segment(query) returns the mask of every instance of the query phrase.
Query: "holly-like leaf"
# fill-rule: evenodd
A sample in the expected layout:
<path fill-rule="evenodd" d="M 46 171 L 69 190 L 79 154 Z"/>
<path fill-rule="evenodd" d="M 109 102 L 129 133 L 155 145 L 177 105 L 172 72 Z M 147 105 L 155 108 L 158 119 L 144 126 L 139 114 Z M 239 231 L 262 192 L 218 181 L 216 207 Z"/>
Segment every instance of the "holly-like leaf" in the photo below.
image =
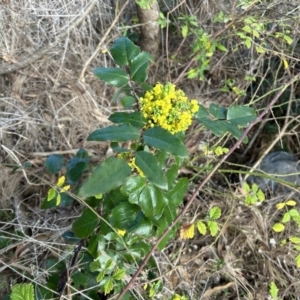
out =
<path fill-rule="evenodd" d="M 231 122 L 230 123 L 235 125 L 238 126 L 245 127 L 249 126 L 250 123 L 254 121 L 256 117 L 256 113 L 254 109 L 252 107 L 239 105 L 240 106 L 233 106 L 228 109 L 227 116 L 227 120 Z"/>
<path fill-rule="evenodd" d="M 217 105 L 218 104 L 211 103 L 209 107 L 209 110 L 212 115 L 217 119 L 220 120 L 224 120 L 226 118 L 226 114 L 227 110 L 225 107 Z"/>
<path fill-rule="evenodd" d="M 168 183 L 168 186 L 169 190 L 173 189 L 175 184 L 175 180 L 177 179 L 178 175 L 178 169 L 179 169 L 177 165 L 178 164 L 174 164 L 167 170 L 166 175 Z"/>
<path fill-rule="evenodd" d="M 155 186 L 150 183 L 150 184 L 146 185 L 143 189 L 140 196 L 140 205 L 142 210 L 146 217 L 147 217 L 151 220 L 157 221 L 157 220 L 162 216 L 164 209 L 168 202 L 159 188 Z"/>
<path fill-rule="evenodd" d="M 166 194 L 169 201 L 172 205 L 176 207 L 182 204 L 184 195 L 185 195 L 188 187 L 188 179 L 186 178 L 180 178 L 173 189 Z"/>
<path fill-rule="evenodd" d="M 132 176 L 128 178 L 121 188 L 121 192 L 125 195 L 129 196 L 128 200 L 130 203 L 137 204 L 139 203 L 139 200 L 140 194 L 142 190 L 145 186 L 146 184 L 146 180 L 145 178 L 138 175 L 134 176 Z"/>
<path fill-rule="evenodd" d="M 64 162 L 64 158 L 62 155 L 54 154 L 48 157 L 45 162 L 45 165 L 49 173 L 50 172 L 52 174 L 56 174 L 62 169 Z"/>
<path fill-rule="evenodd" d="M 116 228 L 123 230 L 127 230 L 131 227 L 132 227 L 140 211 L 140 210 L 139 206 L 127 202 L 123 202 L 118 205 L 112 209 L 110 217 L 110 222 L 113 227 Z"/>
<path fill-rule="evenodd" d="M 157 186 L 161 188 L 162 189 L 167 189 L 168 185 L 167 180 L 165 176 L 156 159 L 151 153 L 143 151 L 138 151 L 136 154 L 135 161 L 136 165 L 140 168 L 146 178 Z"/>
<path fill-rule="evenodd" d="M 215 135 L 219 137 L 223 135 L 224 134 L 226 130 L 225 129 L 222 125 L 221 121 L 215 120 L 214 121 L 209 119 L 208 117 L 204 117 L 202 118 L 196 118 L 196 120 L 200 123 L 202 123 L 208 130 L 212 131 Z"/>
<path fill-rule="evenodd" d="M 136 103 L 136 99 L 134 97 L 130 96 L 125 96 L 121 98 L 121 102 L 120 100 L 122 106 L 126 109 L 128 109 L 132 108 L 132 105 Z"/>
<path fill-rule="evenodd" d="M 123 70 L 119 68 L 110 68 L 100 67 L 93 70 L 94 75 L 105 82 L 106 82 L 115 87 L 122 87 L 128 84 L 129 80 L 129 77 L 127 73 Z"/>
<path fill-rule="evenodd" d="M 109 141 L 122 142 L 130 140 L 136 140 L 139 138 L 140 134 L 138 129 L 130 125 L 124 124 L 125 125 L 117 126 L 110 126 L 93 131 L 88 137 L 87 141 Z"/>
<path fill-rule="evenodd" d="M 116 64 L 120 66 L 122 66 L 129 65 L 131 61 L 132 60 L 141 52 L 140 48 L 134 44 L 131 40 L 126 37 L 122 37 L 117 39 L 111 47 L 110 50 L 112 56 Z"/>
<path fill-rule="evenodd" d="M 88 166 L 89 159 L 77 157 L 72 157 L 66 166 L 67 172 L 66 174 L 68 179 L 68 183 L 73 184 L 75 184 L 81 177 Z"/>
<path fill-rule="evenodd" d="M 127 113 L 129 112 L 116 112 L 112 114 L 111 114 L 109 118 L 110 121 L 114 123 L 121 124 L 129 124 L 133 126 L 133 127 L 140 128 L 144 127 L 146 123 L 146 121 L 139 112 Z"/>
<path fill-rule="evenodd" d="M 79 197 L 85 198 L 96 195 L 100 194 L 104 194 L 111 190 L 116 188 L 123 184 L 127 177 L 129 177 L 131 173 L 131 170 L 125 160 L 113 157 L 109 157 L 109 158 L 102 162 L 94 171 L 82 185 L 79 191 Z"/>
<path fill-rule="evenodd" d="M 138 83 L 142 83 L 142 82 L 146 81 L 148 72 L 147 71 L 149 66 L 149 62 L 151 55 L 147 52 L 141 52 L 141 53 L 136 56 L 136 57 L 132 59 L 130 66 L 130 70 L 131 78 L 132 80 Z"/>
<path fill-rule="evenodd" d="M 183 142 L 176 136 L 171 134 L 171 133 L 164 129 L 160 127 L 156 126 L 145 131 L 145 132 L 143 136 L 144 141 L 148 146 L 156 148 L 180 157 L 188 157 L 188 153 L 186 148 Z"/>
<path fill-rule="evenodd" d="M 82 213 L 82 215 L 75 220 L 72 225 L 72 231 L 74 232 L 75 236 L 81 239 L 87 238 L 90 234 L 91 235 L 97 226 L 98 222 L 98 217 L 93 211 L 88 208 L 86 208 Z"/>

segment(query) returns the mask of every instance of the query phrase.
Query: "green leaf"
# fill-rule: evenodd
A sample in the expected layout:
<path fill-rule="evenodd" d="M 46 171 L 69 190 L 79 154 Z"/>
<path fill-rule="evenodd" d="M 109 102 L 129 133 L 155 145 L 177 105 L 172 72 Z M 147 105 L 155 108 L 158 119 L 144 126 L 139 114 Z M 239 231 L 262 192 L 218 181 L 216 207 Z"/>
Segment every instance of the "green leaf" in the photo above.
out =
<path fill-rule="evenodd" d="M 148 146 L 156 148 L 180 157 L 188 157 L 188 153 L 186 148 L 183 142 L 177 137 L 166 130 L 160 127 L 156 126 L 145 131 L 143 137 L 144 141 Z"/>
<path fill-rule="evenodd" d="M 167 180 L 164 173 L 160 167 L 156 159 L 151 153 L 143 151 L 138 151 L 136 154 L 135 160 L 136 164 L 141 170 L 147 179 L 162 189 L 167 189 L 168 185 Z"/>
<path fill-rule="evenodd" d="M 177 214 L 176 207 L 169 203 L 165 208 L 162 216 L 157 222 L 157 228 L 158 226 L 157 232 L 157 236 L 160 236 L 165 230 L 173 221 L 176 218 Z M 175 225 L 168 233 L 158 245 L 158 249 L 161 250 L 165 248 L 170 239 L 174 238 L 176 236 L 178 229 L 180 225 L 178 221 Z"/>
<path fill-rule="evenodd" d="M 50 188 L 47 195 L 47 201 L 49 201 L 53 200 L 56 195 L 56 192 L 54 188 Z"/>
<path fill-rule="evenodd" d="M 96 195 L 100 194 L 104 194 L 111 190 L 116 188 L 123 184 L 126 178 L 130 176 L 131 170 L 126 161 L 122 159 L 118 159 L 114 157 L 110 157 L 102 162 L 93 172 L 88 179 L 84 182 L 79 191 L 79 197 L 85 198 Z"/>
<path fill-rule="evenodd" d="M 281 222 L 284 223 L 286 223 L 290 221 L 291 217 L 289 213 L 287 212 L 286 212 L 283 217 Z"/>
<path fill-rule="evenodd" d="M 196 120 L 200 123 L 201 123 L 209 130 L 213 132 L 213 134 L 214 134 L 219 137 L 223 135 L 224 134 L 226 130 L 225 129 L 223 125 L 222 127 L 222 122 L 217 120 L 213 121 L 206 117 L 202 118 L 196 118 Z"/>
<path fill-rule="evenodd" d="M 129 77 L 127 73 L 123 70 L 119 68 L 110 68 L 100 67 L 93 70 L 94 75 L 96 76 L 100 79 L 106 82 L 115 87 L 122 87 L 128 84 L 129 80 Z"/>
<path fill-rule="evenodd" d="M 69 194 L 65 193 L 60 193 L 60 202 L 59 207 L 67 206 L 71 204 L 73 201 L 73 199 Z M 47 198 L 46 197 L 43 201 L 41 207 L 43 209 L 48 209 L 56 207 L 57 200 L 58 194 L 56 194 L 54 198 L 50 201 L 49 202 Z"/>
<path fill-rule="evenodd" d="M 112 274 L 113 279 L 117 280 L 121 280 L 125 275 L 126 273 L 124 269 L 116 269 L 113 274 L 113 276 Z"/>
<path fill-rule="evenodd" d="M 227 48 L 223 45 L 219 43 L 218 42 L 216 46 L 218 50 L 225 52 L 227 51 Z"/>
<path fill-rule="evenodd" d="M 290 215 L 292 218 L 297 217 L 299 216 L 299 212 L 295 209 L 291 209 L 288 211 Z"/>
<path fill-rule="evenodd" d="M 280 223 L 277 223 L 273 225 L 272 228 L 275 232 L 282 232 L 285 228 L 285 226 L 284 225 Z"/>
<path fill-rule="evenodd" d="M 212 115 L 217 119 L 219 120 L 223 120 L 226 119 L 226 115 L 227 109 L 225 107 L 217 105 L 213 103 L 211 103 L 209 107 L 209 110 Z"/>
<path fill-rule="evenodd" d="M 123 123 L 126 124 L 132 125 L 133 127 L 140 128 L 144 127 L 146 123 L 146 120 L 142 117 L 141 113 L 137 112 L 130 113 L 126 112 L 116 112 L 112 114 L 111 114 L 109 118 L 110 121 L 114 123 L 121 124 Z"/>
<path fill-rule="evenodd" d="M 128 109 L 132 108 L 133 104 L 137 103 L 136 102 L 136 99 L 134 97 L 130 96 L 124 96 L 123 98 L 122 96 L 120 103 L 121 101 L 121 105 L 126 109 Z"/>
<path fill-rule="evenodd" d="M 209 117 L 209 113 L 205 107 L 203 105 L 199 104 L 199 109 L 194 116 L 196 117 L 194 118 L 200 118 Z"/>
<path fill-rule="evenodd" d="M 110 222 L 113 227 L 117 229 L 126 230 L 127 230 L 134 225 L 133 224 L 135 221 L 140 211 L 140 210 L 139 206 L 127 202 L 123 202 L 112 209 L 110 217 Z"/>
<path fill-rule="evenodd" d="M 129 65 L 132 59 L 134 59 L 141 51 L 139 47 L 134 44 L 131 40 L 126 37 L 122 37 L 118 39 L 117 39 L 111 47 L 110 50 L 112 56 L 116 64 L 120 66 L 122 66 Z"/>
<path fill-rule="evenodd" d="M 48 172 L 52 174 L 56 174 L 62 169 L 64 162 L 64 158 L 62 155 L 54 154 L 48 157 L 45 162 L 45 167 L 47 168 Z"/>
<path fill-rule="evenodd" d="M 75 236 L 81 239 L 87 238 L 90 234 L 91 235 L 97 226 L 98 222 L 98 217 L 93 211 L 88 208 L 86 208 L 82 213 L 82 215 L 75 220 L 72 225 L 72 231 L 74 232 Z"/>
<path fill-rule="evenodd" d="M 289 241 L 290 241 L 294 244 L 300 244 L 300 237 L 294 236 L 290 237 L 289 236 Z"/>
<path fill-rule="evenodd" d="M 298 269 L 299 267 L 300 269 L 300 254 L 298 254 L 295 259 L 295 261 Z"/>
<path fill-rule="evenodd" d="M 142 210 L 146 217 L 147 217 L 151 220 L 157 220 L 162 216 L 164 209 L 168 202 L 167 200 L 160 189 L 150 183 L 150 184 L 146 185 L 143 189 L 140 196 L 140 205 Z"/>
<path fill-rule="evenodd" d="M 78 182 L 78 181 L 81 177 L 84 171 L 87 169 L 88 165 L 89 159 L 76 157 L 72 157 L 74 158 L 71 158 L 66 167 L 67 171 L 66 176 L 67 174 L 67 182 L 71 184 L 74 184 Z"/>
<path fill-rule="evenodd" d="M 221 216 L 221 209 L 218 207 L 214 207 L 210 209 L 209 212 L 210 218 L 216 220 L 220 218 Z"/>
<path fill-rule="evenodd" d="M 277 299 L 278 295 L 278 291 L 279 291 L 275 283 L 275 282 L 272 281 L 270 284 L 270 289 L 269 291 L 272 298 L 272 299 L 276 300 L 274 299 Z"/>
<path fill-rule="evenodd" d="M 235 126 L 247 127 L 252 122 L 256 119 L 256 113 L 254 109 L 248 106 L 233 106 L 228 109 L 227 116 L 227 120 L 232 124 L 237 125 Z"/>
<path fill-rule="evenodd" d="M 114 282 L 113 282 L 112 278 L 108 278 L 104 286 L 104 291 L 105 295 L 109 293 L 113 290 L 114 286 Z"/>
<path fill-rule="evenodd" d="M 148 77 L 147 72 L 149 66 L 149 62 L 151 55 L 147 52 L 142 52 L 136 56 L 131 62 L 130 67 L 130 71 L 131 79 L 136 82 L 139 83 L 146 81 L 147 77 Z"/>
<path fill-rule="evenodd" d="M 265 199 L 265 194 L 264 193 L 260 188 L 257 193 L 257 196 L 260 202 L 263 202 Z"/>
<path fill-rule="evenodd" d="M 237 139 L 239 139 L 242 135 L 243 133 L 236 125 L 228 123 L 227 121 L 223 121 L 222 124 L 224 129 L 229 132 Z M 246 136 L 243 141 L 245 143 L 249 142 L 248 141 L 248 139 Z"/>
<path fill-rule="evenodd" d="M 85 158 L 83 159 L 89 160 L 89 155 L 87 151 L 85 149 L 81 148 L 81 150 L 80 148 L 76 154 L 76 157 L 81 158 Z"/>
<path fill-rule="evenodd" d="M 125 183 L 121 188 L 121 192 L 126 195 L 130 197 L 129 198 L 128 200 L 130 203 L 137 204 L 139 203 L 139 197 L 142 190 L 145 186 L 146 185 L 146 181 L 145 178 L 138 175 L 134 176 L 129 177 Z"/>
<path fill-rule="evenodd" d="M 178 172 L 179 168 L 178 168 L 177 164 L 173 164 L 173 166 L 172 164 L 168 170 L 167 169 L 166 175 L 168 183 L 168 186 L 169 190 L 173 189 L 175 184 L 175 180 L 176 180 L 178 176 Z"/>
<path fill-rule="evenodd" d="M 28 283 L 30 284 L 15 284 L 12 288 L 12 292 L 10 296 L 10 299 L 13 300 L 34 300 L 34 288 L 32 283 Z"/>
<path fill-rule="evenodd" d="M 130 140 L 136 140 L 139 138 L 140 134 L 138 129 L 130 125 L 122 125 L 120 126 L 110 126 L 93 131 L 88 137 L 87 141 L 111 141 L 122 142 Z"/>
<path fill-rule="evenodd" d="M 201 221 L 197 221 L 196 226 L 197 224 L 197 228 L 200 234 L 205 235 L 207 231 L 207 228 L 205 224 Z"/>
<path fill-rule="evenodd" d="M 167 197 L 172 205 L 176 207 L 182 204 L 184 195 L 185 195 L 188 187 L 188 179 L 186 178 L 180 178 L 178 182 L 176 184 L 174 188 L 170 191 L 166 193 Z"/>
<path fill-rule="evenodd" d="M 218 229 L 218 225 L 215 221 L 209 220 L 207 223 L 208 228 L 212 237 L 216 236 L 217 233 L 219 228 Z"/>

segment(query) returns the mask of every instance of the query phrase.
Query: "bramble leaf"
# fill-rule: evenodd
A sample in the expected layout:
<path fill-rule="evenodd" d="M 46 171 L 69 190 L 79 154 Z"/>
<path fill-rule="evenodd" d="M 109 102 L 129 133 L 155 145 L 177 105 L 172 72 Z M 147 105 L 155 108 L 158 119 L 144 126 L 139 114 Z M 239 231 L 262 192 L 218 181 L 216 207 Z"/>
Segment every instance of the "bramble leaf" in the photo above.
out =
<path fill-rule="evenodd" d="M 201 221 L 197 221 L 196 226 L 197 224 L 197 228 L 200 234 L 205 235 L 207 231 L 207 227 L 206 227 L 205 223 L 204 223 Z"/>
<path fill-rule="evenodd" d="M 10 296 L 10 299 L 13 300 L 34 300 L 34 288 L 32 283 L 28 283 L 30 284 L 15 284 L 12 288 L 12 292 Z"/>

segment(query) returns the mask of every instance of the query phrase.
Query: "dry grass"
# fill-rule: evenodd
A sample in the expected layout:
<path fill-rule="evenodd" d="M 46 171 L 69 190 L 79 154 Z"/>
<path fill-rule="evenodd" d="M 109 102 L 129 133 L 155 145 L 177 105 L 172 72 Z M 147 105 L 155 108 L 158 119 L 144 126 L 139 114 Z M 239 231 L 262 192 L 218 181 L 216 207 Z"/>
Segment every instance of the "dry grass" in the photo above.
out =
<path fill-rule="evenodd" d="M 0 75 L 0 112 L 1 163 L 0 182 L 0 272 L 1 276 L 0 297 L 9 292 L 11 284 L 30 280 L 44 286 L 49 272 L 44 263 L 47 257 L 58 257 L 62 260 L 72 253 L 72 247 L 66 246 L 61 236 L 80 213 L 80 207 L 76 205 L 48 211 L 41 210 L 40 205 L 49 187 L 48 182 L 54 183 L 56 179 L 44 173 L 44 161 L 51 153 L 61 153 L 69 157 L 82 147 L 88 149 L 94 160 L 99 162 L 106 154 L 107 144 L 86 143 L 86 138 L 93 129 L 109 124 L 107 119 L 111 112 L 119 109 L 118 104 L 110 102 L 114 90 L 95 78 L 91 71 L 94 67 L 111 65 L 111 60 L 106 51 L 114 40 L 129 29 L 138 30 L 132 23 L 135 13 L 133 1 L 68 0 L 64 1 L 4 0 L 0 4 Z M 157 253 L 156 258 L 165 284 L 160 299 L 166 299 L 174 293 L 186 293 L 192 299 L 268 299 L 269 282 L 275 281 L 284 299 L 298 299 L 300 294 L 298 280 L 300 273 L 293 262 L 297 253 L 290 245 L 280 247 L 280 240 L 298 232 L 296 227 L 290 226 L 285 235 L 275 234 L 270 227 L 279 217 L 274 205 L 281 199 L 271 199 L 259 207 L 245 207 L 237 182 L 237 176 L 219 172 L 201 193 L 184 221 L 189 222 L 197 214 L 204 218 L 210 206 L 217 205 L 222 209 L 221 230 L 218 238 L 196 236 L 195 240 L 184 242 L 177 238 L 161 253 Z M 253 103 L 258 110 L 265 107 L 273 94 L 259 98 L 282 83 L 287 74 L 291 76 L 299 71 L 299 1 L 264 1 L 256 13 L 262 17 L 286 20 L 293 25 L 294 32 L 290 33 L 295 42 L 289 47 L 274 44 L 274 52 L 282 53 L 289 59 L 289 69 L 283 72 L 279 61 L 273 56 L 258 55 L 242 46 L 236 49 L 236 38 L 229 32 L 222 35 L 222 41 L 229 51 L 215 53 L 206 81 L 187 80 L 181 75 L 190 62 L 190 44 L 193 38 L 181 39 L 178 17 L 183 14 L 196 16 L 206 30 L 214 37 L 224 30 L 224 25 L 212 22 L 219 11 L 235 15 L 244 11 L 234 11 L 236 1 L 166 1 L 160 1 L 164 11 L 171 12 L 172 26 L 162 32 L 162 55 L 150 71 L 150 82 L 170 80 L 206 106 L 212 103 L 228 105 L 235 103 Z M 244 146 L 235 153 L 224 167 L 233 173 L 256 158 L 269 147 L 281 146 L 299 155 L 299 84 L 295 84 L 280 101 L 278 111 L 270 113 L 262 126 L 257 128 L 251 133 L 249 146 Z M 213 145 L 218 141 L 211 133 L 196 126 L 188 133 L 187 142 L 192 158 L 190 165 L 182 172 L 191 177 L 191 188 L 205 177 L 206 173 L 196 167 L 216 162 L 204 157 L 197 149 L 200 141 Z M 220 89 L 228 78 L 235 80 L 235 85 L 247 91 L 247 96 L 237 97 L 234 92 L 222 93 Z M 34 168 L 12 172 L 12 167 L 29 161 Z M 258 80 L 251 85 L 244 80 L 245 74 L 255 75 Z M 229 146 L 235 141 L 228 137 L 223 144 Z M 145 299 L 143 295 L 136 289 L 136 299 Z M 272 238 L 276 239 L 276 244 L 272 244 Z M 172 55 L 179 59 L 171 59 Z M 7 70 L 15 68 L 13 72 Z"/>

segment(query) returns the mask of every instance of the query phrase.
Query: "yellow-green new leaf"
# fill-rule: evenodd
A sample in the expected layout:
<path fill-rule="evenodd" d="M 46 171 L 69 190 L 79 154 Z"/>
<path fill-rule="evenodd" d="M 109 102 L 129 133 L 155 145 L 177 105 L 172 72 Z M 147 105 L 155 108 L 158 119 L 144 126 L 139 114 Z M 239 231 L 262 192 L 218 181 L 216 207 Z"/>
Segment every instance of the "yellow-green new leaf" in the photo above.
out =
<path fill-rule="evenodd" d="M 205 223 L 204 223 L 201 221 L 197 221 L 196 226 L 197 224 L 197 228 L 200 234 L 205 235 L 207 231 L 207 227 L 206 227 Z"/>
<path fill-rule="evenodd" d="M 52 189 L 49 189 L 47 196 L 47 201 L 49 201 L 53 200 L 56 195 L 56 192 L 54 188 L 50 188 Z"/>
<path fill-rule="evenodd" d="M 120 280 L 124 277 L 125 273 L 125 270 L 123 269 L 119 269 L 115 270 L 115 271 L 112 276 L 115 280 Z"/>
<path fill-rule="evenodd" d="M 282 232 L 285 228 L 285 226 L 284 225 L 280 223 L 275 223 L 277 224 L 274 224 L 272 228 L 273 228 L 274 231 L 280 233 L 278 232 Z"/>
<path fill-rule="evenodd" d="M 211 220 L 207 222 L 207 223 L 210 233 L 213 237 L 216 236 L 217 233 L 219 228 L 218 229 L 218 225 L 215 221 L 211 221 Z"/>
<path fill-rule="evenodd" d="M 211 208 L 209 212 L 210 218 L 216 220 L 220 218 L 221 216 L 221 209 L 218 207 L 214 207 L 212 208 Z"/>
<path fill-rule="evenodd" d="M 295 200 L 288 200 L 286 203 L 286 205 L 291 206 L 296 206 L 296 204 L 297 204 Z"/>
<path fill-rule="evenodd" d="M 106 295 L 112 291 L 114 286 L 114 284 L 112 278 L 109 278 L 106 282 L 104 286 L 104 291 L 105 295 Z"/>
<path fill-rule="evenodd" d="M 300 244 L 300 237 L 292 236 L 294 237 L 290 237 L 289 240 L 294 244 Z"/>
<path fill-rule="evenodd" d="M 277 299 L 279 289 L 278 291 L 278 289 L 275 283 L 272 281 L 270 284 L 270 289 L 269 291 L 272 298 L 273 299 Z"/>
<path fill-rule="evenodd" d="M 296 264 L 299 269 L 300 267 L 300 253 L 295 259 Z"/>

